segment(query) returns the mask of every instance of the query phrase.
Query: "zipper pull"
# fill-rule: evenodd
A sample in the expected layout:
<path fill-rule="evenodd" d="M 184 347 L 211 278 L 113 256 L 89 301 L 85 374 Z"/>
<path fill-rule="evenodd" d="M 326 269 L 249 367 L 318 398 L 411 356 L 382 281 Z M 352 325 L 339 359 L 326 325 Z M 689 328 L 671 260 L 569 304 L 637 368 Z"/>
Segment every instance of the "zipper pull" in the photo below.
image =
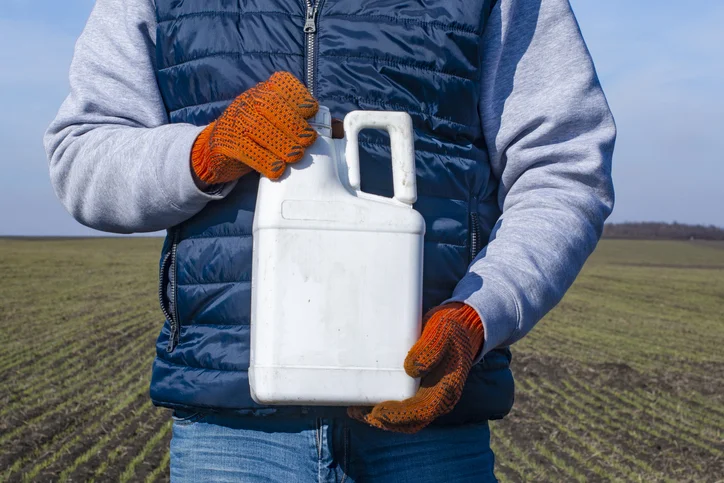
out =
<path fill-rule="evenodd" d="M 305 25 L 303 31 L 308 34 L 316 33 L 316 20 L 318 9 L 316 5 L 315 6 L 307 9 Z"/>
<path fill-rule="evenodd" d="M 175 322 L 171 322 L 171 326 L 170 331 L 169 338 L 166 349 L 167 352 L 173 352 L 178 342 L 178 330 L 176 326 Z"/>

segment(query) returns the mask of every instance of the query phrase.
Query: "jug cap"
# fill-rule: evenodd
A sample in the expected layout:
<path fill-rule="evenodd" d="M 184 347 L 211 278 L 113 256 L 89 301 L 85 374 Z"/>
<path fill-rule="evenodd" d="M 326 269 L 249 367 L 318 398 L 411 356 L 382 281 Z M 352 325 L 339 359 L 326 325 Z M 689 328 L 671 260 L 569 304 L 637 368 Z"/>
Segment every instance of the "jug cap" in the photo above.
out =
<path fill-rule="evenodd" d="M 331 114 L 328 107 L 320 105 L 318 111 L 308 122 L 320 135 L 324 136 L 331 137 Z"/>

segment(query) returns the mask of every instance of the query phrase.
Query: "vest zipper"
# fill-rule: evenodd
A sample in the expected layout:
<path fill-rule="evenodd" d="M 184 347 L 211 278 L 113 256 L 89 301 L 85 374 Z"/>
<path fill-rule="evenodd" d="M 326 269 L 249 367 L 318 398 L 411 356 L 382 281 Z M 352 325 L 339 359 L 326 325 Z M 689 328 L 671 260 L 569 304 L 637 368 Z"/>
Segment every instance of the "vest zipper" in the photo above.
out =
<path fill-rule="evenodd" d="M 162 312 L 166 320 L 171 320 L 171 316 L 164 302 L 164 294 L 165 290 L 164 283 L 165 275 L 167 271 L 167 265 L 171 255 L 170 249 L 164 256 L 161 265 L 161 269 L 159 275 L 158 295 Z"/>
<path fill-rule="evenodd" d="M 471 241 L 470 245 L 471 255 L 471 261 L 474 260 L 480 250 L 481 242 L 480 225 L 477 212 L 471 212 L 470 216 L 471 218 L 471 236 L 470 234 Z"/>
<path fill-rule="evenodd" d="M 322 0 L 306 0 L 306 16 L 303 31 L 306 35 L 306 45 L 307 49 L 306 66 L 306 81 L 307 87 L 313 98 L 315 95 L 315 79 L 316 57 L 316 38 L 318 14 Z"/>
<path fill-rule="evenodd" d="M 179 334 L 180 330 L 178 316 L 178 310 L 176 302 L 177 281 L 176 276 L 177 271 L 176 267 L 178 236 L 178 231 L 174 229 L 170 254 L 170 261 L 169 272 L 171 287 L 171 291 L 169 304 L 173 306 L 172 314 L 167 315 L 169 321 L 171 325 L 168 344 L 166 348 L 167 352 L 172 352 L 177 344 L 179 339 Z"/>

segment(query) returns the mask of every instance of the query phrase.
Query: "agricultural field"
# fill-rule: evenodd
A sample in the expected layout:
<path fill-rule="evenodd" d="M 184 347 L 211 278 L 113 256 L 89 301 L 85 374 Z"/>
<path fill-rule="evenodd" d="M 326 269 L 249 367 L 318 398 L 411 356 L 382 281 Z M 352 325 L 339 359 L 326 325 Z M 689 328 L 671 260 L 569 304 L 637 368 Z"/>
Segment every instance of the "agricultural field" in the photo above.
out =
<path fill-rule="evenodd" d="M 724 243 L 604 240 L 562 303 L 514 348 L 514 367 L 517 377 L 516 407 L 506 419 L 492 423 L 492 443 L 497 459 L 497 474 L 501 481 L 724 481 Z M 162 321 L 156 300 L 159 239 L 113 239 L 39 240 L 0 239 L 0 481 L 167 481 L 171 427 L 170 412 L 152 407 L 147 394 L 155 340 Z"/>

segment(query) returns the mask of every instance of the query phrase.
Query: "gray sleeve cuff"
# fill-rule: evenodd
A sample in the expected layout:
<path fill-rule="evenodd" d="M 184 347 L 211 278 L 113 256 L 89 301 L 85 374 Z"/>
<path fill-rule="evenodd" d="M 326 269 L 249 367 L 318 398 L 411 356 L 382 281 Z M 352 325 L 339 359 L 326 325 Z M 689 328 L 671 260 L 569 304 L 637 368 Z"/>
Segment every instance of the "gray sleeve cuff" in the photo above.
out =
<path fill-rule="evenodd" d="M 199 189 L 193 178 L 190 160 L 192 146 L 198 135 L 206 126 L 200 126 L 176 124 L 168 126 L 173 128 L 174 142 L 165 144 L 169 146 L 169 152 L 164 156 L 165 162 L 158 165 L 156 176 L 160 188 L 169 204 L 179 211 L 186 213 L 196 213 L 202 209 L 207 202 L 224 198 L 236 185 L 236 181 L 213 186 L 207 191 Z"/>
<path fill-rule="evenodd" d="M 511 289 L 503 283 L 490 278 L 482 279 L 475 274 L 469 273 L 457 286 L 452 297 L 443 303 L 458 302 L 465 303 L 475 309 L 483 322 L 484 330 L 484 340 L 483 347 L 474 363 L 478 362 L 491 350 L 508 344 L 515 339 L 515 333 L 520 329 L 520 309 Z"/>

